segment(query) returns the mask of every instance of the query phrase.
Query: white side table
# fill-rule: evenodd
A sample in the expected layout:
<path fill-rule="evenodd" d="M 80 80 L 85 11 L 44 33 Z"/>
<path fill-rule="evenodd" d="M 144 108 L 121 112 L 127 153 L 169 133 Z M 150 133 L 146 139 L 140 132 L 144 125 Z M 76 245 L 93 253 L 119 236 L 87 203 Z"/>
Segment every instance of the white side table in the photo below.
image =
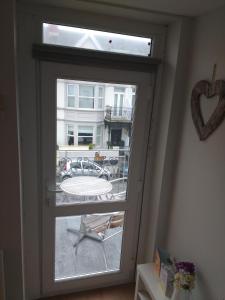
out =
<path fill-rule="evenodd" d="M 169 300 L 169 298 L 164 295 L 162 289 L 160 285 L 160 281 L 155 272 L 153 263 L 149 263 L 147 264 L 142 264 L 137 266 L 136 286 L 135 291 L 135 296 L 134 300 Z"/>

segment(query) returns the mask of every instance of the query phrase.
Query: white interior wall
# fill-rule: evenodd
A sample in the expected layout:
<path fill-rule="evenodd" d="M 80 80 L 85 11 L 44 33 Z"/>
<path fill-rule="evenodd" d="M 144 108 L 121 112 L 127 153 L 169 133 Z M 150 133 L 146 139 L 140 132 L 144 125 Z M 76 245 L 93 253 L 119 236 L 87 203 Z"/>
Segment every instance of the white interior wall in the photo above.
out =
<path fill-rule="evenodd" d="M 139 262 L 147 262 L 152 261 L 154 253 L 155 247 L 159 245 L 164 247 L 165 243 L 165 234 L 168 224 L 169 196 L 171 192 L 172 183 L 174 168 L 174 164 L 176 160 L 176 148 L 179 137 L 177 124 L 182 117 L 183 111 L 183 99 L 185 94 L 184 90 L 186 86 L 186 77 L 190 47 L 190 43 L 192 31 L 192 19 L 185 19 L 172 23 L 168 27 L 164 61 L 162 68 L 158 75 L 158 82 L 156 92 L 155 112 L 152 122 L 152 132 L 149 144 L 149 154 L 146 165 L 146 175 L 145 173 L 146 182 L 144 188 L 144 197 L 148 197 L 149 201 L 143 204 L 143 211 L 149 212 L 142 216 L 141 223 L 142 231 L 140 235 L 140 242 L 143 246 L 139 251 L 139 256 L 143 258 Z"/>
<path fill-rule="evenodd" d="M 0 29 L 0 33 L 2 41 L 0 49 L 0 108 L 0 134 L 1 138 L 0 151 L 1 162 L 0 185 L 0 202 L 1 206 L 0 211 L 0 249 L 4 251 L 4 261 L 6 297 L 7 300 L 23 300 L 23 285 L 21 233 L 21 214 L 20 191 L 19 162 L 18 140 L 17 103 L 16 63 L 15 25 L 15 1 L 11 0 L 1 3 L 0 16 L 1 24 Z"/>
<path fill-rule="evenodd" d="M 192 55 L 189 60 L 190 66 L 190 76 L 188 82 L 188 90 L 184 99 L 185 109 L 185 115 L 183 120 L 180 124 L 180 139 L 179 154 L 176 160 L 176 174 L 171 202 L 171 211 L 167 236 L 167 247 L 173 254 L 179 258 L 193 261 L 197 264 L 198 279 L 195 299 L 201 300 L 224 299 L 225 293 L 224 279 L 225 269 L 224 255 L 225 251 L 225 243 L 224 236 L 225 220 L 224 216 L 225 208 L 225 187 L 224 183 L 225 173 L 225 157 L 224 153 L 225 145 L 225 122 L 204 142 L 200 142 L 192 121 L 190 106 L 190 101 L 191 91 L 196 82 L 203 79 L 210 80 L 212 76 L 213 63 L 217 63 L 217 70 L 216 79 L 225 79 L 225 7 L 216 12 L 196 19 L 194 39 L 191 40 L 192 46 Z M 204 101 L 205 110 L 212 112 L 212 108 L 209 101 Z"/>

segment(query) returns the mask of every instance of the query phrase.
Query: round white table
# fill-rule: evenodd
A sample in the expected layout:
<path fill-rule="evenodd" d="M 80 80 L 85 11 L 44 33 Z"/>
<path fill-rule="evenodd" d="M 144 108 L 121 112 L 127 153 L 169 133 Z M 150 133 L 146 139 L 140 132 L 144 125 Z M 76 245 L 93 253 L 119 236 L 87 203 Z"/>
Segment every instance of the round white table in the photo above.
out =
<path fill-rule="evenodd" d="M 88 197 L 89 196 L 100 196 L 109 193 L 112 189 L 112 184 L 108 181 L 104 179 L 96 177 L 86 176 L 79 176 L 71 178 L 65 180 L 60 184 L 60 188 L 65 192 L 72 195 Z"/>

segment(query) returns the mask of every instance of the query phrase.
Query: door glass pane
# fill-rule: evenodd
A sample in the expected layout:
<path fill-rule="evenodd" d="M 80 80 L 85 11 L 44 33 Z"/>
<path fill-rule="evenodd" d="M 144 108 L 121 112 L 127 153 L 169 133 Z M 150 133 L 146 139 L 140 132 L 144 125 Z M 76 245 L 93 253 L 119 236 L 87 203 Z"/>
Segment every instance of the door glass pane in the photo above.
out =
<path fill-rule="evenodd" d="M 62 217 L 56 217 L 55 222 L 55 275 L 54 277 L 56 281 L 64 279 L 95 275 L 99 273 L 115 272 L 120 270 L 120 266 L 122 242 L 124 216 L 124 212 L 113 212 L 111 213 L 97 214 Z"/>
<path fill-rule="evenodd" d="M 151 52 L 152 39 L 148 38 L 127 35 L 107 32 L 92 30 L 81 28 L 58 25 L 54 24 L 43 23 L 43 42 L 49 44 L 60 45 L 102 51 L 114 52 L 134 55 L 149 56 Z"/>
<path fill-rule="evenodd" d="M 59 191 L 56 195 L 56 205 L 63 205 L 74 204 L 82 202 L 104 201 L 125 201 L 127 198 L 128 170 L 133 119 L 134 101 L 136 86 L 127 84 L 122 84 L 80 81 L 63 79 L 57 80 L 57 91 L 61 91 L 57 95 L 57 128 L 56 181 Z M 99 110 L 81 110 L 76 106 L 72 110 L 62 106 L 65 102 L 61 98 L 67 95 L 66 90 L 72 94 L 74 91 L 79 90 L 79 96 L 80 100 L 97 102 L 100 97 L 104 97 L 105 109 Z"/>

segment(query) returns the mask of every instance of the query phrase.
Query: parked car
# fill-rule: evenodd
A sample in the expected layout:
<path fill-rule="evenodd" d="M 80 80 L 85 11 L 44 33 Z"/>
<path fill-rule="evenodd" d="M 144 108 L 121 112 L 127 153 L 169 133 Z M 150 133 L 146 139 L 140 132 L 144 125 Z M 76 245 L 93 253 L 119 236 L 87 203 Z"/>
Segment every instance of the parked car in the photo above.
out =
<path fill-rule="evenodd" d="M 98 165 L 98 164 L 94 162 L 89 160 L 85 160 L 81 159 L 82 160 L 69 161 L 65 164 L 64 168 L 65 169 L 61 171 L 61 179 L 63 180 L 77 176 L 93 176 L 102 178 L 108 180 L 110 179 L 111 175 L 110 171 L 107 169 Z"/>

